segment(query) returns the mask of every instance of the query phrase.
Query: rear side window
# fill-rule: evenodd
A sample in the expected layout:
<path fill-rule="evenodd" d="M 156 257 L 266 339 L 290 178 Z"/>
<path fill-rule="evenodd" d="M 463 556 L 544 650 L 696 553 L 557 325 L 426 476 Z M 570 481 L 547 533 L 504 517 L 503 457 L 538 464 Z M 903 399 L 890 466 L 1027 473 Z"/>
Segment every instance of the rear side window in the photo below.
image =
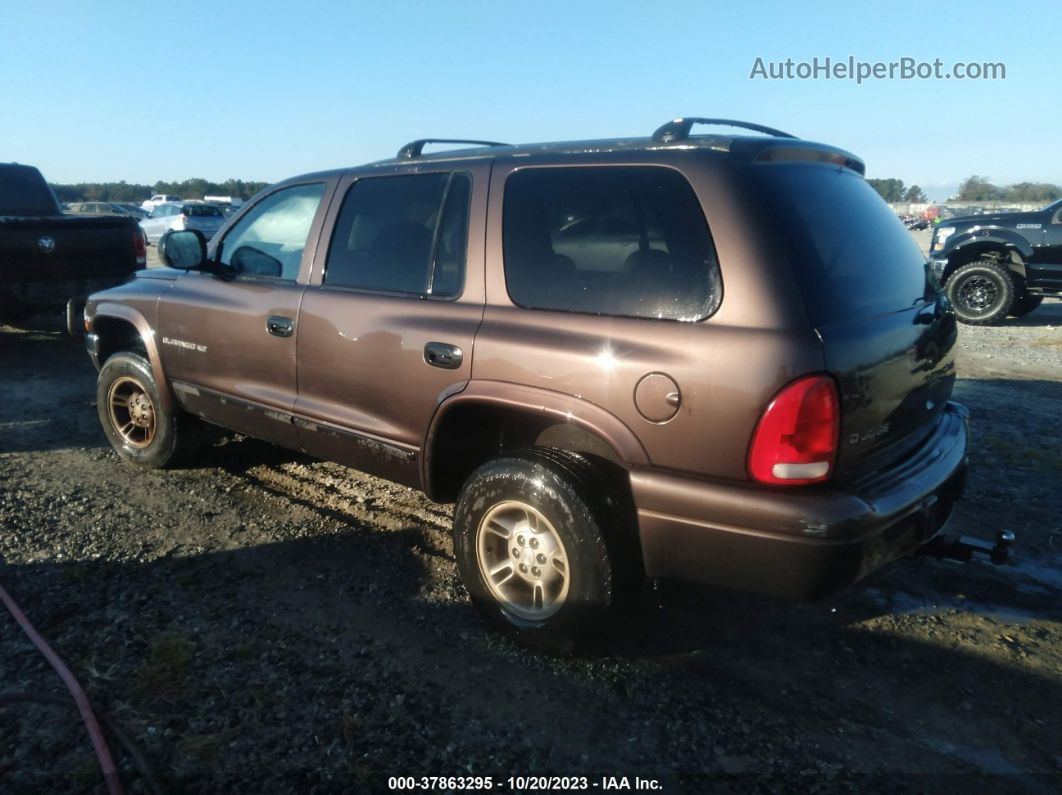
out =
<path fill-rule="evenodd" d="M 909 233 L 888 206 L 864 179 L 848 169 L 824 165 L 766 164 L 750 168 L 768 213 L 767 221 L 780 236 L 799 281 L 811 321 L 815 326 L 908 308 L 935 292 L 925 257 Z"/>
<path fill-rule="evenodd" d="M 324 275 L 324 285 L 439 297 L 453 297 L 459 294 L 463 285 L 471 182 L 467 174 L 440 173 L 360 179 L 349 189 L 337 220 Z"/>
<path fill-rule="evenodd" d="M 503 218 L 503 248 L 507 286 L 512 301 L 521 307 L 594 314 L 695 321 L 711 315 L 721 302 L 722 286 L 714 249 L 700 204 L 685 178 L 671 169 L 655 167 L 572 167 L 568 168 L 531 168 L 512 173 L 506 181 Z"/>

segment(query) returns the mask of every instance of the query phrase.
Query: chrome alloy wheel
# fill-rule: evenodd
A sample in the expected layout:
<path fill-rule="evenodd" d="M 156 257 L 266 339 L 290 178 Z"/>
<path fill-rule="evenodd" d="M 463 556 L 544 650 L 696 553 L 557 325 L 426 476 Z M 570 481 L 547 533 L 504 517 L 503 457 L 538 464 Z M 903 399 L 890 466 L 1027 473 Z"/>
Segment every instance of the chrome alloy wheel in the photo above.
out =
<path fill-rule="evenodd" d="M 156 417 L 154 404 L 144 387 L 134 378 L 124 376 L 115 380 L 108 391 L 108 413 L 113 428 L 123 441 L 133 447 L 142 449 L 148 447 L 155 438 L 156 430 Z"/>
<path fill-rule="evenodd" d="M 494 506 L 484 514 L 477 530 L 477 559 L 481 576 L 491 593 L 504 609 L 518 618 L 530 621 L 541 621 L 557 613 L 565 602 L 569 591 L 570 574 L 566 551 L 559 535 L 551 523 L 540 511 L 522 501 L 505 501 Z"/>

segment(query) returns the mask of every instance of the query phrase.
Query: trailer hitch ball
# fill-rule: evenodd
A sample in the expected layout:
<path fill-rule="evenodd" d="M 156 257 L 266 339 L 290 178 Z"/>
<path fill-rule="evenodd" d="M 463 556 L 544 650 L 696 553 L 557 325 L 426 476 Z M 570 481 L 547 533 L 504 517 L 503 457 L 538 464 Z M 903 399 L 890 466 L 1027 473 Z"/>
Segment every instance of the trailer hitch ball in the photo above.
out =
<path fill-rule="evenodd" d="M 1015 535 L 1012 531 L 1006 530 L 1001 530 L 996 533 L 996 543 L 992 550 L 990 558 L 993 564 L 1000 565 L 1008 561 L 1010 548 L 1013 544 L 1015 540 Z"/>

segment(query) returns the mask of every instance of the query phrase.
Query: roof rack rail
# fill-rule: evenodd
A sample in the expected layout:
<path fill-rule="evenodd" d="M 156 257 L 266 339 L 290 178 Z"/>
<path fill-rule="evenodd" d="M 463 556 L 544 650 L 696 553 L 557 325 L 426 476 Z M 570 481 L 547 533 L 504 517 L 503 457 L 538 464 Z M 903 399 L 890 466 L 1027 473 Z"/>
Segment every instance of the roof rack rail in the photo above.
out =
<path fill-rule="evenodd" d="M 662 125 L 653 133 L 652 140 L 659 143 L 667 143 L 689 139 L 691 127 L 695 124 L 738 127 L 753 130 L 777 137 L 790 138 L 796 138 L 796 136 L 776 129 L 753 123 L 727 119 L 692 117 L 674 119 Z"/>
<path fill-rule="evenodd" d="M 475 144 L 485 146 L 507 146 L 508 144 L 490 141 L 458 139 L 418 139 L 407 144 L 400 149 L 397 156 L 402 159 L 412 159 L 420 156 L 425 145 L 436 143 Z"/>

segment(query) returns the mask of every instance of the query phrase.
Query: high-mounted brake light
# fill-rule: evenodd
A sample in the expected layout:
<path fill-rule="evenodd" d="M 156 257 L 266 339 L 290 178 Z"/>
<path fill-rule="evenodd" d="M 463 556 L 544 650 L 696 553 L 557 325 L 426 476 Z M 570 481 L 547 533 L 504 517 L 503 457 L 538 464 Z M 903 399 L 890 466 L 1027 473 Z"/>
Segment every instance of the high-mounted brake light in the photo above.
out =
<path fill-rule="evenodd" d="M 759 421 L 750 446 L 748 464 L 750 475 L 759 482 L 775 485 L 798 485 L 822 482 L 828 479 L 832 473 L 837 450 L 839 431 L 839 397 L 835 381 L 827 375 L 814 375 L 801 378 L 782 389 L 768 405 Z"/>

